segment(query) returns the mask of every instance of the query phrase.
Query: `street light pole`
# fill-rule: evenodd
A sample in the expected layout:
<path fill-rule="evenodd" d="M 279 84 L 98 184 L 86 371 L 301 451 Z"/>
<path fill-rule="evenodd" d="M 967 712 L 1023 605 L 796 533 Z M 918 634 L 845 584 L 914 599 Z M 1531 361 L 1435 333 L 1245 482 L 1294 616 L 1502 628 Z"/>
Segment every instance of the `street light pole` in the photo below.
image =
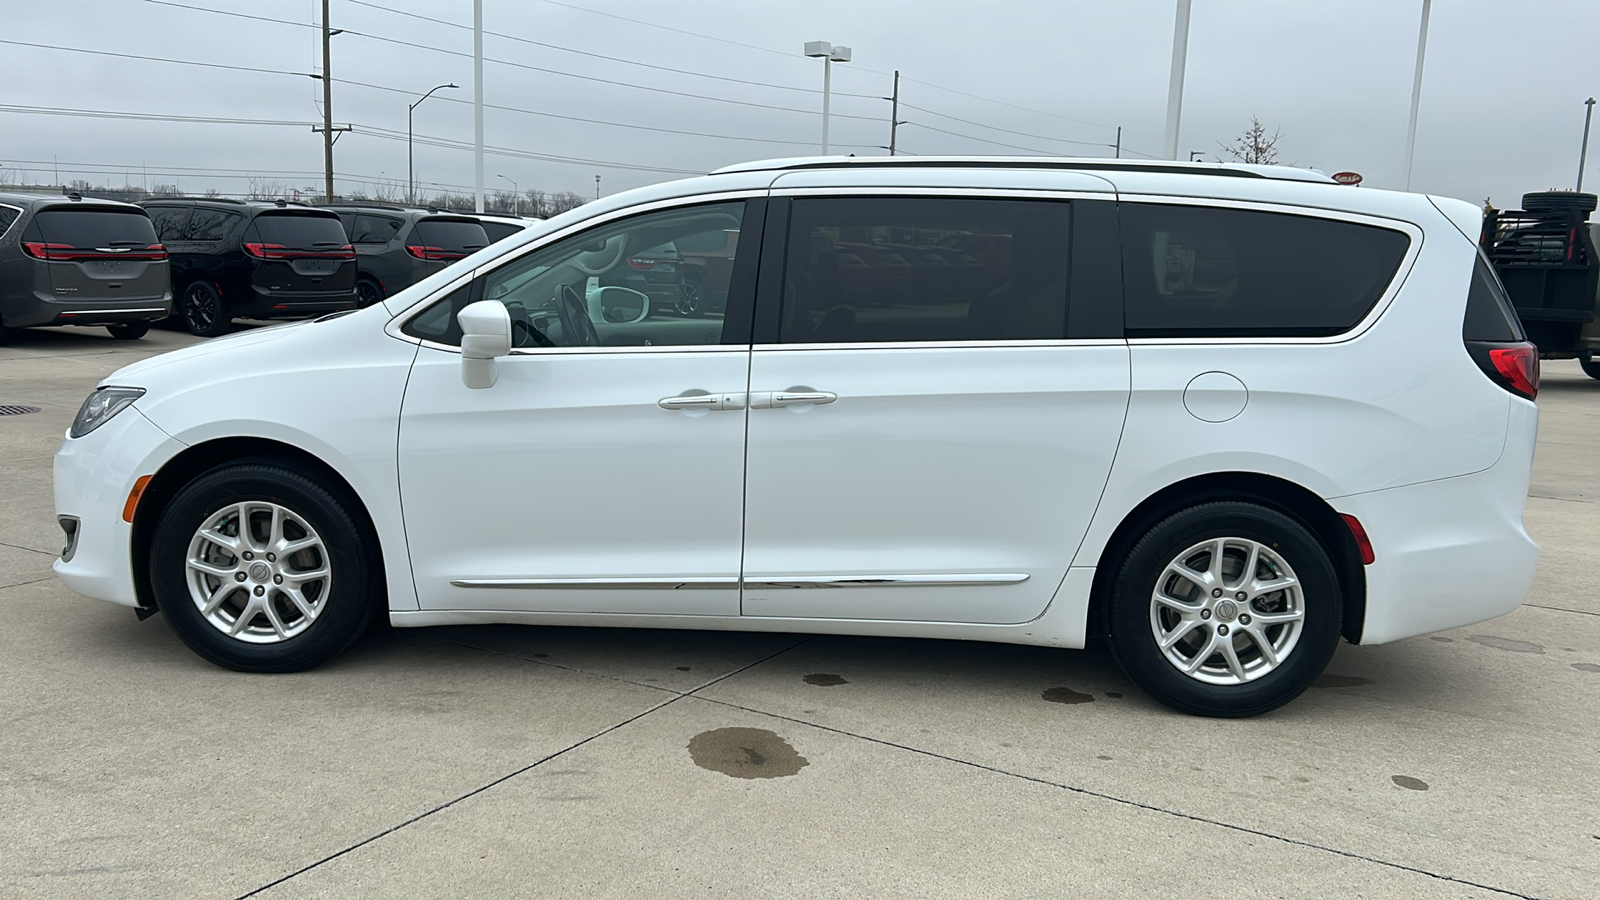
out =
<path fill-rule="evenodd" d="M 513 215 L 520 215 L 520 195 L 517 182 L 502 174 L 499 174 L 498 177 L 507 181 L 513 185 L 513 198 L 514 206 Z"/>
<path fill-rule="evenodd" d="M 458 88 L 456 84 L 450 83 L 433 87 L 414 103 L 408 105 L 408 130 L 407 134 L 408 154 L 408 192 L 407 201 L 409 205 L 416 205 L 415 197 L 416 191 L 414 172 L 413 139 L 413 110 L 436 91 L 445 88 Z"/>
<path fill-rule="evenodd" d="M 474 0 L 474 70 L 475 92 L 474 102 L 475 116 L 475 170 L 476 212 L 483 213 L 485 184 L 484 171 L 484 128 L 483 53 L 483 0 Z"/>
<path fill-rule="evenodd" d="M 601 195 L 601 180 L 602 176 L 599 174 L 595 174 L 596 192 L 596 200 L 600 199 Z"/>
<path fill-rule="evenodd" d="M 331 71 L 329 59 L 332 34 L 329 25 L 329 0 L 322 0 L 321 9 L 321 20 L 323 101 L 324 121 L 323 125 L 325 176 L 325 202 L 331 204 L 333 200 L 334 185 L 333 164 L 333 150 L 334 134 L 332 126 L 331 105 Z"/>
<path fill-rule="evenodd" d="M 1591 97 L 1585 101 L 1586 110 L 1585 121 L 1577 181 L 1575 190 L 1581 192 L 1582 188 L 1587 149 L 1593 110 L 1595 103 L 1595 98 Z"/>
<path fill-rule="evenodd" d="M 1424 59 L 1431 0 L 1422 0 L 1422 11 L 1409 118 L 1404 171 L 1404 190 L 1410 191 L 1415 138 L 1424 68 Z"/>
<path fill-rule="evenodd" d="M 851 48 L 833 45 L 823 41 L 811 41 L 804 45 L 805 56 L 824 59 L 824 76 L 822 118 L 822 138 L 821 145 L 822 155 L 829 155 L 829 130 L 831 87 L 831 66 L 833 62 L 848 63 L 851 59 Z"/>
<path fill-rule="evenodd" d="M 1165 133 L 1165 158 L 1176 160 L 1179 142 L 1179 131 L 1186 64 L 1186 57 L 1190 16 L 1191 0 L 1178 0 L 1176 14 Z"/>

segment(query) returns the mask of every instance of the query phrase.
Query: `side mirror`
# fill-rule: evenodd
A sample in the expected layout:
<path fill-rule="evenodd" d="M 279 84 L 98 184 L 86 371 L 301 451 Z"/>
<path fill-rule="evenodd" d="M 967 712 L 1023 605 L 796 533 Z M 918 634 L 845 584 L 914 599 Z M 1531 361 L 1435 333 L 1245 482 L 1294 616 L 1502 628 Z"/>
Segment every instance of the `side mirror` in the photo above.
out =
<path fill-rule="evenodd" d="M 591 288 L 587 293 L 588 314 L 592 322 L 619 324 L 629 324 L 641 321 L 650 313 L 649 297 L 642 292 L 619 286 L 605 286 Z"/>
<path fill-rule="evenodd" d="M 459 312 L 457 317 L 463 333 L 461 343 L 463 382 L 467 388 L 480 389 L 492 387 L 497 379 L 496 357 L 509 355 L 512 343 L 511 320 L 507 308 L 500 301 L 484 300 L 469 304 Z"/>

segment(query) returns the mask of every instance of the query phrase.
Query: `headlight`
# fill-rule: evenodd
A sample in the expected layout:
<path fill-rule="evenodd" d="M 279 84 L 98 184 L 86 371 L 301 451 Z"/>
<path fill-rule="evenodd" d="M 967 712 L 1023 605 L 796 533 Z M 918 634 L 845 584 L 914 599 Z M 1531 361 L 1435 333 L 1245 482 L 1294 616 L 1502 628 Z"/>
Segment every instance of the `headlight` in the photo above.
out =
<path fill-rule="evenodd" d="M 69 433 L 72 438 L 84 437 L 111 419 L 146 393 L 144 388 L 107 386 L 98 388 L 87 397 L 74 420 Z"/>

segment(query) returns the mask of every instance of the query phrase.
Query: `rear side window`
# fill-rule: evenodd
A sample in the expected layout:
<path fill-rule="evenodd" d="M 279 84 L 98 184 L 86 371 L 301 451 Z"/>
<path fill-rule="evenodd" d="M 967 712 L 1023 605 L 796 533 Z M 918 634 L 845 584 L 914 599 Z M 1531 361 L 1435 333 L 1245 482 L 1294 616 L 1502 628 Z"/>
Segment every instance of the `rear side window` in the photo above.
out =
<path fill-rule="evenodd" d="M 223 240 L 238 222 L 242 219 L 241 215 L 224 210 L 204 209 L 195 209 L 187 233 L 187 240 L 203 242 L 215 242 Z"/>
<path fill-rule="evenodd" d="M 149 206 L 146 210 L 161 242 L 172 242 L 184 240 L 186 227 L 190 217 L 191 208 L 184 206 Z"/>
<path fill-rule="evenodd" d="M 20 210 L 11 207 L 0 206 L 0 238 L 3 238 L 5 234 L 20 216 Z"/>
<path fill-rule="evenodd" d="M 351 243 L 373 243 L 380 244 L 390 242 L 403 226 L 402 220 L 387 217 L 361 214 L 354 217 L 354 222 L 350 235 Z"/>
<path fill-rule="evenodd" d="M 1070 209 L 1068 202 L 953 198 L 841 198 L 794 200 L 785 273 L 780 338 L 783 343 L 834 343 L 1060 339 L 1066 335 Z"/>
<path fill-rule="evenodd" d="M 1504 289 L 1489 263 L 1480 252 L 1475 263 L 1463 325 L 1463 339 L 1467 341 L 1494 342 L 1520 342 L 1526 339 L 1520 320 Z"/>
<path fill-rule="evenodd" d="M 1368 314 L 1391 283 L 1410 243 L 1403 232 L 1361 224 L 1289 214 L 1190 206 L 1124 203 L 1120 211 L 1125 281 L 1125 323 L 1128 337 L 1197 336 L 1327 336 L 1350 330 Z"/>
<path fill-rule="evenodd" d="M 489 240 L 481 223 L 476 220 L 456 219 L 426 218 L 417 222 L 408 243 L 414 245 L 435 248 L 448 254 L 467 255 L 488 246 Z"/>
<path fill-rule="evenodd" d="M 481 224 L 489 241 L 494 243 L 516 234 L 524 230 L 521 226 L 497 222 L 482 222 Z"/>
<path fill-rule="evenodd" d="M 342 224 L 336 216 L 295 213 L 264 213 L 256 218 L 255 226 L 262 242 L 295 249 L 319 249 L 346 245 L 348 241 Z"/>
<path fill-rule="evenodd" d="M 30 235 L 48 243 L 61 244 L 77 249 L 89 249 L 107 247 L 143 247 L 159 242 L 150 218 L 140 209 L 85 208 L 50 208 L 36 214 L 27 228 Z"/>

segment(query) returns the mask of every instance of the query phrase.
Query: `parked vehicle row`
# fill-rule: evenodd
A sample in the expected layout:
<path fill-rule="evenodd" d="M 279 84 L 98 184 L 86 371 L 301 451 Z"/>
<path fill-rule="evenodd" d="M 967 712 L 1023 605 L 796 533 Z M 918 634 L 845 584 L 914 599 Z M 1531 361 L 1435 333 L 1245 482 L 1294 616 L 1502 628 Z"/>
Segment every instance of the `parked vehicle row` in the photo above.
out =
<path fill-rule="evenodd" d="M 508 217 L 481 217 L 399 207 L 346 205 L 320 208 L 288 203 L 207 198 L 150 200 L 138 205 L 54 195 L 0 194 L 0 338 L 8 328 L 73 324 L 107 326 L 115 338 L 142 338 L 152 322 L 169 317 L 194 334 L 214 337 L 231 329 L 234 319 L 295 319 L 368 305 L 491 243 L 490 227 L 501 240 L 537 220 Z"/>
<path fill-rule="evenodd" d="M 1296 168 L 1133 162 L 879 157 L 758 162 L 604 198 L 428 277 L 380 305 L 147 359 L 107 377 L 87 400 L 55 459 L 55 502 L 67 545 L 54 570 L 75 591 L 163 617 L 194 651 L 221 666 L 269 673 L 305 669 L 339 654 L 377 614 L 402 627 L 511 622 L 956 638 L 1075 648 L 1100 635 L 1133 680 L 1170 707 L 1207 716 L 1252 716 L 1286 703 L 1318 678 L 1340 639 L 1372 645 L 1481 621 L 1514 610 L 1530 586 L 1538 551 L 1521 522 L 1537 428 L 1538 356 L 1474 240 L 1480 213 L 1459 200 L 1345 187 Z M 694 262 L 722 315 L 645 315 Z M 972 270 L 932 289 L 945 267 Z"/>

